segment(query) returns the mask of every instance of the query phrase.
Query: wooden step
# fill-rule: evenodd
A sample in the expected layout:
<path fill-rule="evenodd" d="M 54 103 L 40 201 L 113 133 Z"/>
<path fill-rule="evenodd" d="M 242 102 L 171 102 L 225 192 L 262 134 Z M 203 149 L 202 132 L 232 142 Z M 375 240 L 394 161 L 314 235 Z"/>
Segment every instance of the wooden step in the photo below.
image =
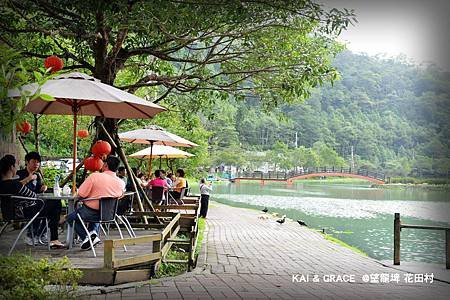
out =
<path fill-rule="evenodd" d="M 172 242 L 176 244 L 190 244 L 191 242 L 190 240 L 182 239 L 167 239 L 167 242 Z"/>
<path fill-rule="evenodd" d="M 180 263 L 187 264 L 188 262 L 188 260 L 163 260 L 164 263 Z"/>

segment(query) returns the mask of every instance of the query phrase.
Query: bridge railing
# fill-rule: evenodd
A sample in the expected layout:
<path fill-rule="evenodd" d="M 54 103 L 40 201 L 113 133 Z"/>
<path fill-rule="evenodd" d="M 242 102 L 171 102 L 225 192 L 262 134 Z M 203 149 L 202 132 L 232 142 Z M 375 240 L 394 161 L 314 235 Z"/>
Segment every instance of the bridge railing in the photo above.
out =
<path fill-rule="evenodd" d="M 298 170 L 293 170 L 285 172 L 280 172 L 270 171 L 266 173 L 260 172 L 238 172 L 236 176 L 237 178 L 260 179 L 269 179 L 286 180 L 293 177 L 311 174 L 316 173 L 332 173 L 353 174 L 377 179 L 383 181 L 386 179 L 385 174 L 378 172 L 370 171 L 366 169 L 357 169 L 338 167 L 314 167 L 312 168 L 306 168 Z"/>

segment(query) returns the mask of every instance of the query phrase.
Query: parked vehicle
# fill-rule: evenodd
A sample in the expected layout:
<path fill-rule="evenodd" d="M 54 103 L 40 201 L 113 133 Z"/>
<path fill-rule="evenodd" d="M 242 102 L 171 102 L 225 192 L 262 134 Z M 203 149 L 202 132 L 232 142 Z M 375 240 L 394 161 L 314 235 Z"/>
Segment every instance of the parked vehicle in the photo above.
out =
<path fill-rule="evenodd" d="M 73 159 L 71 158 L 65 158 L 60 160 L 65 163 L 65 164 L 67 168 L 67 172 L 71 172 L 73 169 Z M 76 161 L 76 166 L 78 166 L 80 162 L 78 158 Z"/>

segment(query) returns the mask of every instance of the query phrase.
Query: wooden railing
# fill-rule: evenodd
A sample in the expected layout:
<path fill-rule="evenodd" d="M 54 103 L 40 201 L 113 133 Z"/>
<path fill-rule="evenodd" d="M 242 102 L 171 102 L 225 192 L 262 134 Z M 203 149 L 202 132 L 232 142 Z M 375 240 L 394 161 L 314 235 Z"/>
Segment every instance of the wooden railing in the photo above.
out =
<path fill-rule="evenodd" d="M 134 212 L 132 217 L 138 218 L 149 217 L 170 218 L 170 223 L 159 224 L 131 223 L 132 227 L 137 228 L 157 228 L 163 230 L 159 233 L 131 238 L 108 240 L 104 241 L 104 268 L 112 270 L 141 264 L 152 263 L 155 265 L 159 262 L 178 263 L 186 263 L 190 272 L 195 266 L 195 251 L 197 243 L 198 231 L 198 220 L 200 209 L 200 204 L 199 197 L 186 197 L 184 205 L 155 205 L 154 208 L 161 211 L 155 212 Z M 131 245 L 140 245 L 152 242 L 152 247 L 148 247 L 149 252 L 124 258 L 117 258 L 115 254 L 116 250 L 121 247 Z M 185 246 L 188 257 L 186 260 L 166 260 L 165 258 L 174 243 L 180 247 Z M 189 235 L 187 239 L 180 239 L 176 237 L 179 232 L 185 232 Z"/>
<path fill-rule="evenodd" d="M 401 229 L 404 228 L 420 229 L 431 230 L 444 230 L 446 238 L 445 239 L 445 243 L 446 265 L 446 269 L 450 269 L 450 227 L 430 226 L 420 225 L 402 224 L 400 218 L 400 213 L 395 213 L 394 218 L 394 265 L 400 265 L 400 251 Z"/>
<path fill-rule="evenodd" d="M 169 240 L 175 237 L 180 229 L 180 213 L 172 214 L 172 220 L 165 227 L 161 233 L 150 235 L 148 235 L 132 238 L 109 240 L 104 240 L 104 268 L 109 269 L 115 269 L 128 266 L 159 261 L 166 255 L 170 248 L 171 244 Z M 118 259 L 115 255 L 115 250 L 119 247 L 126 245 L 135 245 L 153 242 L 152 252 L 141 255 Z"/>
<path fill-rule="evenodd" d="M 198 233 L 198 224 L 200 209 L 200 202 L 198 196 L 194 196 L 192 197 L 188 197 L 182 198 L 185 204 L 181 205 L 165 205 L 155 206 L 155 209 L 165 210 L 166 212 L 175 211 L 183 211 L 181 216 L 180 223 L 186 230 L 185 230 L 188 234 L 188 240 L 173 240 L 174 243 L 187 245 L 187 249 L 188 257 L 187 261 L 171 261 L 167 260 L 166 262 L 181 263 L 187 263 L 188 271 L 190 271 L 194 268 L 196 263 L 195 258 L 195 250 L 197 245 Z"/>

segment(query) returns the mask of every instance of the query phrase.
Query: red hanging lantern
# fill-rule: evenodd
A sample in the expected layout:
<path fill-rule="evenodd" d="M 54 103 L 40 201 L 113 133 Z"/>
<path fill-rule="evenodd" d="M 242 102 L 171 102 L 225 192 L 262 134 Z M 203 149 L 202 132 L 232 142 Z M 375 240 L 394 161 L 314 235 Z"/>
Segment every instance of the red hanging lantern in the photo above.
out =
<path fill-rule="evenodd" d="M 63 67 L 64 66 L 63 61 L 62 59 L 55 55 L 53 55 L 48 57 L 47 57 L 44 62 L 44 65 L 46 69 L 47 69 L 51 68 L 51 72 L 54 73 L 60 71 Z"/>
<path fill-rule="evenodd" d="M 103 160 L 98 157 L 90 156 L 84 160 L 84 166 L 86 170 L 94 172 L 97 171 L 101 170 L 101 169 L 103 165 Z"/>
<path fill-rule="evenodd" d="M 81 138 L 85 138 L 89 136 L 89 131 L 85 129 L 81 129 L 83 130 L 78 130 L 77 135 L 77 136 Z"/>
<path fill-rule="evenodd" d="M 112 149 L 110 144 L 107 142 L 102 140 L 98 140 L 93 146 L 91 150 L 92 153 L 97 157 L 101 157 L 106 156 L 110 154 Z"/>
<path fill-rule="evenodd" d="M 27 121 L 23 121 L 22 123 L 18 124 L 16 124 L 16 130 L 20 132 L 21 132 L 26 135 L 27 134 L 30 132 L 31 132 L 32 127 L 30 123 Z"/>

